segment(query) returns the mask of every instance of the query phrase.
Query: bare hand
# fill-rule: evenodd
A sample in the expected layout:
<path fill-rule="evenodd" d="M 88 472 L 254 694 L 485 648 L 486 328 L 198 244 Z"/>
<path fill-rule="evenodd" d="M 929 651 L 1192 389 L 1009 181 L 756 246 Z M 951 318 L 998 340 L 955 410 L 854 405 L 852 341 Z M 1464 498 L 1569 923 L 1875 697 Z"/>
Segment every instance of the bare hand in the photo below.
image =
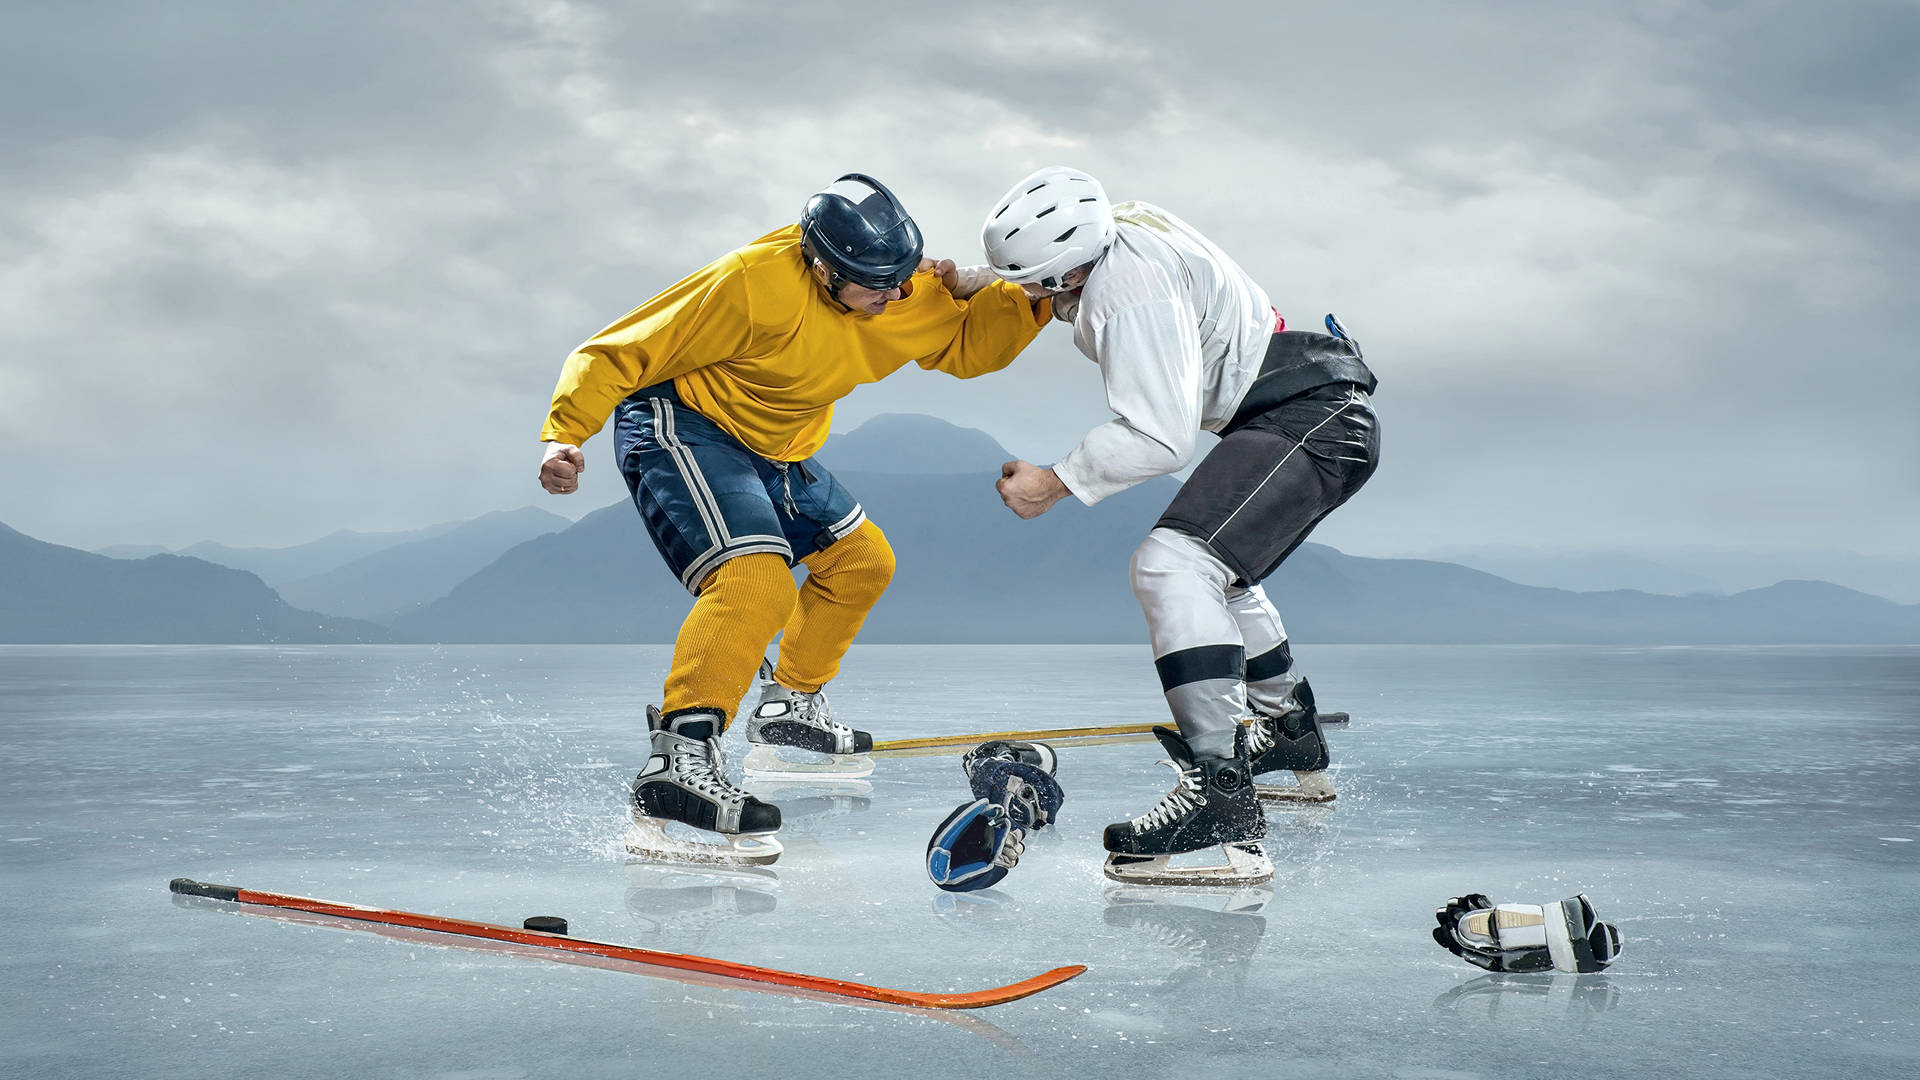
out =
<path fill-rule="evenodd" d="M 957 293 L 960 283 L 960 278 L 955 262 L 950 259 L 934 260 L 923 256 L 915 273 L 932 269 L 950 293 Z"/>
<path fill-rule="evenodd" d="M 1002 477 L 995 486 L 1003 501 L 1021 519 L 1030 519 L 1040 516 L 1071 492 L 1051 468 L 1039 467 L 1023 460 L 1017 460 L 1002 464 Z"/>
<path fill-rule="evenodd" d="M 578 475 L 585 470 L 585 460 L 583 452 L 575 445 L 557 442 L 547 442 L 539 473 L 541 486 L 550 494 L 570 494 L 578 489 Z"/>

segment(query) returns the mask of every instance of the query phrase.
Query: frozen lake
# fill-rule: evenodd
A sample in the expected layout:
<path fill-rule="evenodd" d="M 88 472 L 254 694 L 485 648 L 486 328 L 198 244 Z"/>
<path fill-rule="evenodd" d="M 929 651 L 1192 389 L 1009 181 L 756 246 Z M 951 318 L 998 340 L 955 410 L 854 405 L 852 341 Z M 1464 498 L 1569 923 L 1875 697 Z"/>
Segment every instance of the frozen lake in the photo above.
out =
<path fill-rule="evenodd" d="M 767 877 L 745 878 L 630 863 L 620 851 L 627 783 L 646 755 L 642 708 L 658 696 L 666 647 L 0 647 L 0 864 L 15 931 L 0 958 L 0 1075 L 28 1077 L 972 1077 L 1033 1075 L 1283 1077 L 1914 1077 L 1920 1065 L 1920 649 L 1297 648 L 1324 706 L 1355 715 L 1332 735 L 1340 799 L 1329 809 L 1271 811 L 1272 889 L 1208 895 L 1120 889 L 1100 876 L 1102 826 L 1150 808 L 1171 780 L 1151 743 L 1063 748 L 1061 821 L 991 893 L 946 895 L 925 880 L 927 835 L 968 794 L 955 755 L 884 758 L 868 786 L 755 788 L 786 813 L 785 854 Z M 1164 719 L 1145 647 L 858 647 L 831 692 L 837 714 L 880 738 Z M 1090 971 L 1038 996 L 969 1014 L 889 1010 L 424 943 L 174 901 L 166 883 L 176 877 L 494 922 L 561 914 L 575 935 L 916 990 L 978 990 L 1077 962 Z M 1467 890 L 1534 904 L 1584 891 L 1626 938 L 1622 959 L 1601 975 L 1487 976 L 1429 939 L 1434 906 Z"/>

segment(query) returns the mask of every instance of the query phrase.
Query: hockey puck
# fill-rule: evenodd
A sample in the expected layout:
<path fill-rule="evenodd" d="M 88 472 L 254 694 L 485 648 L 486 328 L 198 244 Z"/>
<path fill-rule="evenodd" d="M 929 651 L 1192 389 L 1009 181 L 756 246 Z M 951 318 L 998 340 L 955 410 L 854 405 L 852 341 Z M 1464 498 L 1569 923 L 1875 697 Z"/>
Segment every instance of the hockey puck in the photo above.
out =
<path fill-rule="evenodd" d="M 524 929 L 563 935 L 568 934 L 568 924 L 565 918 L 552 916 L 534 916 L 526 919 L 523 924 Z"/>

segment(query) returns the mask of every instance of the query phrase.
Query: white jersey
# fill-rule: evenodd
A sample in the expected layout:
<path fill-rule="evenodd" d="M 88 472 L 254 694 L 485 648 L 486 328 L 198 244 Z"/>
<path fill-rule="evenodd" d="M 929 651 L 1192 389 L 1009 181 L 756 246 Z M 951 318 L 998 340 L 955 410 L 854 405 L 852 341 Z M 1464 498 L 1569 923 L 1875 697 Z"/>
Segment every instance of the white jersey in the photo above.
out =
<path fill-rule="evenodd" d="M 1089 505 L 1149 478 L 1177 471 L 1193 457 L 1200 430 L 1218 431 L 1227 424 L 1261 367 L 1276 321 L 1266 292 L 1223 252 L 1179 218 L 1146 202 L 1129 202 L 1115 206 L 1116 238 L 1084 284 L 1074 321 L 1076 346 L 1102 369 L 1109 407 L 1118 418 L 1095 428 L 1053 470 L 1074 495 Z"/>

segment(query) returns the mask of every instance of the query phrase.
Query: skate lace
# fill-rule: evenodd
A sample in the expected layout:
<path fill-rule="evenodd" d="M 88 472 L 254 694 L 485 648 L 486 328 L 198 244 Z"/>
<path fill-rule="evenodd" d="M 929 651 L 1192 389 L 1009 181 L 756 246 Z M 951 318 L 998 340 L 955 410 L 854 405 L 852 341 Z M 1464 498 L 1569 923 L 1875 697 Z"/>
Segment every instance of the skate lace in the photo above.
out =
<path fill-rule="evenodd" d="M 1157 805 L 1145 815 L 1135 820 L 1137 827 L 1143 830 L 1156 828 L 1173 820 L 1177 817 L 1194 811 L 1204 804 L 1203 787 L 1200 768 L 1196 765 L 1184 768 L 1172 761 L 1163 759 L 1159 763 L 1173 769 L 1179 777 L 1176 787 Z"/>
<path fill-rule="evenodd" d="M 795 702 L 795 713 L 802 721 L 812 726 L 824 729 L 838 736 L 844 736 L 850 739 L 852 734 L 852 728 L 833 720 L 826 696 L 822 691 L 810 694 L 796 692 L 794 696 Z"/>
<path fill-rule="evenodd" d="M 1256 712 L 1253 717 L 1253 723 L 1249 725 L 1248 748 L 1251 756 L 1259 756 L 1276 744 L 1276 739 L 1273 733 L 1278 724 L 1277 720 L 1264 714 Z"/>
<path fill-rule="evenodd" d="M 675 769 L 688 785 L 702 793 L 729 804 L 742 804 L 747 796 L 727 779 L 727 765 L 724 750 L 718 737 L 706 739 L 707 754 L 703 757 L 695 751 L 691 742 L 679 745 L 675 752 Z"/>

